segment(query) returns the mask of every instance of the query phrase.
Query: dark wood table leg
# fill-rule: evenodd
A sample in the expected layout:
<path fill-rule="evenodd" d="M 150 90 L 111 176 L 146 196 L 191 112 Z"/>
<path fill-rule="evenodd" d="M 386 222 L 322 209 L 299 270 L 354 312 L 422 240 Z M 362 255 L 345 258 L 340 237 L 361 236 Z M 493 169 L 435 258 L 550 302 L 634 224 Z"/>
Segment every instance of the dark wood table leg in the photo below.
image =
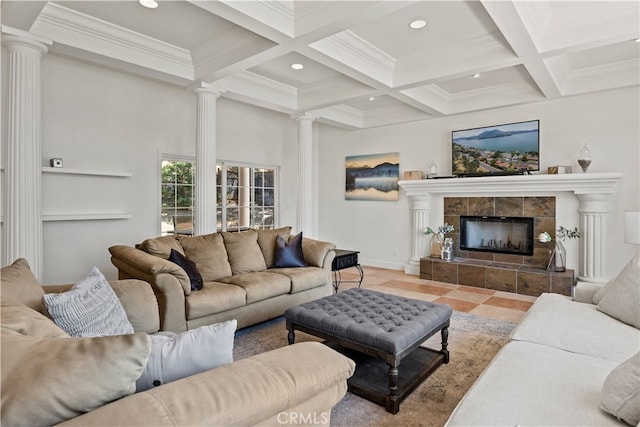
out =
<path fill-rule="evenodd" d="M 441 352 L 444 354 L 444 362 L 442 362 L 446 364 L 449 363 L 449 352 L 447 348 L 448 346 L 448 327 L 444 327 L 441 331 L 442 343 L 442 348 Z"/>
<path fill-rule="evenodd" d="M 390 365 L 388 373 L 389 387 L 389 394 L 386 400 L 386 410 L 390 413 L 395 414 L 399 411 L 398 392 L 398 368 Z"/>
<path fill-rule="evenodd" d="M 289 329 L 288 334 L 288 344 L 291 345 L 295 343 L 295 335 L 293 326 L 292 325 Z"/>

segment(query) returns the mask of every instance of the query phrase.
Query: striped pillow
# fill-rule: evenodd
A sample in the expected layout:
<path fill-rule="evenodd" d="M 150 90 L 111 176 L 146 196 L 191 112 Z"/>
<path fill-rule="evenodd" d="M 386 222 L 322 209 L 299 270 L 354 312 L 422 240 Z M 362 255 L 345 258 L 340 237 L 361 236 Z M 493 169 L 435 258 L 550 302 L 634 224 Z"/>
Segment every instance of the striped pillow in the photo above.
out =
<path fill-rule="evenodd" d="M 125 310 L 107 280 L 95 266 L 87 278 L 77 283 L 67 292 L 55 294 L 45 294 L 42 298 L 47 311 L 55 323 L 72 337 L 118 335 L 134 333 L 134 329 L 127 317 Z"/>

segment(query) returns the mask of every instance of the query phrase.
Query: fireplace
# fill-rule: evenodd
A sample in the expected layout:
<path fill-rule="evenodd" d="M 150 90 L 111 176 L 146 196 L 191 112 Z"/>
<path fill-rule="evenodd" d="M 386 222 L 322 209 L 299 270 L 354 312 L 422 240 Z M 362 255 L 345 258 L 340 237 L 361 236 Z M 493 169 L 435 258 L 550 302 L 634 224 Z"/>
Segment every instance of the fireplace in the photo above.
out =
<path fill-rule="evenodd" d="M 533 229 L 533 217 L 480 216 L 466 216 L 460 215 L 460 250 L 529 256 L 533 255 Z"/>

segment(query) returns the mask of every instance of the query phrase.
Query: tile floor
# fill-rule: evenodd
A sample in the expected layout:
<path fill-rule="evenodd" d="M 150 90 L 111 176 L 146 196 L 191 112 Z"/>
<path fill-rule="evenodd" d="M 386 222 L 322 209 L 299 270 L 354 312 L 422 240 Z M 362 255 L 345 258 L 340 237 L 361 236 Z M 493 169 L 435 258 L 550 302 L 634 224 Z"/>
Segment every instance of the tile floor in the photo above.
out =
<path fill-rule="evenodd" d="M 514 322 L 518 323 L 536 299 L 535 297 L 485 289 L 421 279 L 417 276 L 405 274 L 401 271 L 364 266 L 364 276 L 362 287 L 383 292 L 388 292 L 414 298 L 450 305 L 454 310 L 481 316 Z M 342 281 L 339 290 L 347 289 L 358 285 L 352 281 L 357 280 L 359 276 L 355 268 L 340 270 Z"/>

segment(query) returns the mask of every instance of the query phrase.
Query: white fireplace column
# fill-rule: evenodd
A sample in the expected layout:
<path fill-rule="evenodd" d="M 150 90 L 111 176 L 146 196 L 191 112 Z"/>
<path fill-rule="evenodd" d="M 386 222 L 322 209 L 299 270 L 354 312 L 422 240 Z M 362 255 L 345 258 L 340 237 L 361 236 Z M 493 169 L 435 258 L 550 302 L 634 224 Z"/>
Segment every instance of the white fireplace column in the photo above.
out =
<path fill-rule="evenodd" d="M 607 225 L 609 209 L 609 194 L 575 194 L 580 204 L 579 208 L 580 218 L 580 229 L 582 232 L 582 237 L 580 240 L 581 249 L 580 254 L 580 263 L 578 275 L 578 280 L 589 282 L 606 282 L 608 279 L 606 269 L 607 237 Z"/>
<path fill-rule="evenodd" d="M 194 234 L 199 235 L 217 232 L 216 172 L 216 156 L 217 140 L 216 136 L 217 126 L 217 100 L 221 92 L 203 85 L 194 89 L 197 97 L 196 142 L 196 165 L 194 211 L 195 222 L 194 227 Z"/>
<path fill-rule="evenodd" d="M 299 180 L 298 191 L 298 216 L 297 231 L 303 231 L 305 236 L 312 238 L 317 238 L 317 232 L 313 219 L 313 165 L 312 161 L 313 151 L 313 121 L 317 118 L 308 114 L 303 114 L 294 116 L 298 124 L 298 176 Z"/>
<path fill-rule="evenodd" d="M 47 45 L 52 42 L 15 30 L 3 28 L 2 42 L 7 52 L 8 85 L 5 96 L 7 101 L 6 138 L 4 146 L 5 177 L 4 188 L 4 231 L 2 253 L 2 265 L 8 265 L 21 256 L 27 260 L 36 278 L 42 281 L 43 253 L 43 234 L 41 212 L 41 58 L 48 50 Z"/>
<path fill-rule="evenodd" d="M 427 251 L 429 247 L 429 239 L 424 234 L 424 229 L 429 225 L 431 206 L 431 195 L 424 195 L 422 196 L 415 196 L 411 197 L 412 221 L 412 256 L 409 262 L 409 266 L 405 266 L 406 273 L 411 274 L 419 274 L 420 259 L 428 255 Z"/>

